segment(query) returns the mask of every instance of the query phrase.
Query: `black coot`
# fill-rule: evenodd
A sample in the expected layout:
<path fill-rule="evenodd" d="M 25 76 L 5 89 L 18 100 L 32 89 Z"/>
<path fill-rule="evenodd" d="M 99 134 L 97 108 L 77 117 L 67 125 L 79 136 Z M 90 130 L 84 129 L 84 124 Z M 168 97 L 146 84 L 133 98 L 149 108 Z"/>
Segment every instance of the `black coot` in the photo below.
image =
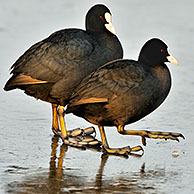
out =
<path fill-rule="evenodd" d="M 103 126 L 116 126 L 119 133 L 129 135 L 138 135 L 142 137 L 143 144 L 146 144 L 145 138 L 160 138 L 178 140 L 178 137 L 183 137 L 183 135 L 179 133 L 161 132 L 124 130 L 124 126 L 139 120 L 155 110 L 166 98 L 171 88 L 171 76 L 165 62 L 169 62 L 177 64 L 177 61 L 169 54 L 167 45 L 159 39 L 154 38 L 146 42 L 141 50 L 138 61 L 121 59 L 123 60 L 116 60 L 108 63 L 101 67 L 96 71 L 87 76 L 75 90 L 72 96 L 66 112 L 71 113 L 84 118 L 88 121 L 99 126 L 102 140 L 102 144 L 105 151 L 111 154 L 126 154 L 132 151 L 136 151 L 143 150 L 140 145 L 133 148 L 127 147 L 120 149 L 113 149 L 109 148 L 106 138 Z"/>
<path fill-rule="evenodd" d="M 61 136 L 66 139 L 67 135 L 63 115 L 64 107 L 68 102 L 71 95 L 74 89 L 86 75 L 97 69 L 100 66 L 111 60 L 118 59 L 123 57 L 123 49 L 115 33 L 114 27 L 111 22 L 111 14 L 109 9 L 105 5 L 99 4 L 92 7 L 88 12 L 86 16 L 86 30 L 76 29 L 66 29 L 58 31 L 52 34 L 47 38 L 37 43 L 28 49 L 11 67 L 12 71 L 11 70 L 12 77 L 9 79 L 4 88 L 7 91 L 17 88 L 24 90 L 26 94 L 50 103 L 52 103 L 53 117 L 53 132 L 58 133 L 59 129 L 57 114 L 57 107 L 59 112 L 59 117 L 61 128 Z"/>

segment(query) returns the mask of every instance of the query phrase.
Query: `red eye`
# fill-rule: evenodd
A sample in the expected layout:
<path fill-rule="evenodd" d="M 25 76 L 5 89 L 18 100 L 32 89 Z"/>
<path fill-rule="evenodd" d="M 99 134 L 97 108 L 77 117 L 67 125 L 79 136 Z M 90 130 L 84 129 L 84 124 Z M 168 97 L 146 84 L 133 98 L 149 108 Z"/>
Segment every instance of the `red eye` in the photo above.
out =
<path fill-rule="evenodd" d="M 160 53 L 164 53 L 164 49 L 159 50 L 162 52 Z"/>
<path fill-rule="evenodd" d="M 104 18 L 102 16 L 98 16 L 100 17 L 98 18 L 102 20 Z"/>

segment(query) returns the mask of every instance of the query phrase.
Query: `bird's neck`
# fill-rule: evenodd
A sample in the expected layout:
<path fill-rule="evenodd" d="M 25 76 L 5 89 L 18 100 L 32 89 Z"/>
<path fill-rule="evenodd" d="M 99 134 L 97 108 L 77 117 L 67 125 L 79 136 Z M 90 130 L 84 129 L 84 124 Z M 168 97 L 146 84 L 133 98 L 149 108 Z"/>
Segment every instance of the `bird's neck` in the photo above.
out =
<path fill-rule="evenodd" d="M 152 58 L 150 61 L 149 57 L 145 56 L 145 55 L 140 53 L 138 60 L 140 62 L 144 64 L 149 67 L 161 66 L 165 66 L 165 65 L 162 61 L 161 64 L 158 60 L 158 58 L 154 58 L 156 59 Z"/>

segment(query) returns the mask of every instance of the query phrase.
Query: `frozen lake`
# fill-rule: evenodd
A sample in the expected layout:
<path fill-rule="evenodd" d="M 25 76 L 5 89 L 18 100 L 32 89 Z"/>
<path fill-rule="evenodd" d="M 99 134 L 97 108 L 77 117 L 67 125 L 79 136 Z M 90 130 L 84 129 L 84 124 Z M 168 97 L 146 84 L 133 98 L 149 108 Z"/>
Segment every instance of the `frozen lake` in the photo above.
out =
<path fill-rule="evenodd" d="M 183 194 L 194 193 L 194 133 L 193 129 L 194 123 L 194 80 L 193 76 L 194 68 L 193 62 L 194 42 L 194 0 L 165 0 L 161 1 L 149 0 L 145 1 L 129 0 L 115 0 L 99 1 L 89 0 L 79 1 L 73 0 L 69 1 L 65 0 L 27 0 L 0 0 L 0 69 L 0 146 L 0 193 L 64 193 L 147 193 L 179 193 Z M 142 129 L 178 132 L 183 133 L 186 139 L 179 142 L 148 139 L 143 157 L 137 157 L 131 156 L 127 159 L 114 156 L 108 158 L 102 157 L 102 153 L 91 150 L 82 151 L 74 148 L 62 146 L 61 140 L 54 139 L 51 130 L 51 109 L 50 105 L 25 95 L 22 91 L 17 90 L 7 93 L 2 89 L 9 76 L 8 70 L 18 57 L 33 44 L 46 37 L 56 30 L 71 27 L 84 28 L 85 15 L 88 9 L 96 3 L 105 3 L 110 9 L 113 16 L 113 23 L 124 49 L 124 58 L 137 59 L 140 49 L 145 41 L 153 37 L 159 37 L 167 43 L 171 52 L 175 56 L 179 63 L 178 67 L 172 64 L 168 64 L 173 80 L 173 86 L 167 99 L 156 111 L 139 121 L 125 128 L 130 129 Z M 113 147 L 130 145 L 135 146 L 141 144 L 140 137 L 124 136 L 118 134 L 115 128 L 107 128 L 106 133 L 111 146 Z M 92 126 L 85 121 L 69 114 L 66 118 L 68 129 Z M 179 153 L 178 157 L 171 156 L 174 151 Z M 96 126 L 98 139 L 99 134 Z"/>

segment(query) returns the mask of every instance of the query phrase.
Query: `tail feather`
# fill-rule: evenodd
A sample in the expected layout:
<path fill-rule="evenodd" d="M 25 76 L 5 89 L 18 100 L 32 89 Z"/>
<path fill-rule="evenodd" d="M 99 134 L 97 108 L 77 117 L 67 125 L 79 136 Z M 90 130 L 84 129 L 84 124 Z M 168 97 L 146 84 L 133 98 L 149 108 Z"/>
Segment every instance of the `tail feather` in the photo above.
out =
<path fill-rule="evenodd" d="M 3 89 L 6 91 L 9 91 L 17 88 L 17 87 L 14 83 L 15 76 L 12 76 L 6 83 Z"/>
<path fill-rule="evenodd" d="M 13 75 L 7 82 L 4 87 L 4 90 L 7 91 L 15 89 L 25 85 L 29 85 L 38 84 L 48 83 L 48 81 L 44 81 L 32 78 L 33 77 L 22 74 L 18 74 L 20 75 Z"/>

